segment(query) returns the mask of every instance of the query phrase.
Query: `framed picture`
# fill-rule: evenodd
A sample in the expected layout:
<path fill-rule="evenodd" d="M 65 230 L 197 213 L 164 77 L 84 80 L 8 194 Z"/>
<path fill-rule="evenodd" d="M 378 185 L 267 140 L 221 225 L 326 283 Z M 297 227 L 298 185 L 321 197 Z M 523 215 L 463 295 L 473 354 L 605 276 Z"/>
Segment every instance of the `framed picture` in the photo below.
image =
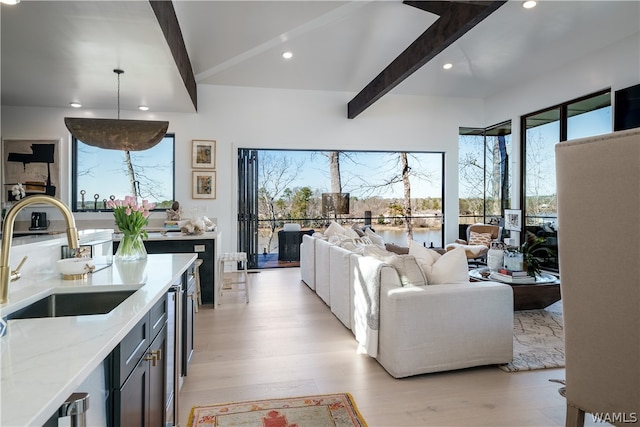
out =
<path fill-rule="evenodd" d="M 193 171 L 192 184 L 192 199 L 216 199 L 216 171 Z"/>
<path fill-rule="evenodd" d="M 520 231 L 522 230 L 521 210 L 505 209 L 504 213 L 505 219 L 505 230 Z"/>
<path fill-rule="evenodd" d="M 2 201 L 7 202 L 16 200 L 12 193 L 12 187 L 20 182 L 25 192 L 25 196 L 37 194 L 42 194 L 60 198 L 60 175 L 59 158 L 60 140 L 54 139 L 26 139 L 22 140 L 14 139 L 3 139 L 2 144 L 2 189 Z"/>
<path fill-rule="evenodd" d="M 216 165 L 216 140 L 192 140 L 192 168 L 197 169 L 215 169 Z"/>

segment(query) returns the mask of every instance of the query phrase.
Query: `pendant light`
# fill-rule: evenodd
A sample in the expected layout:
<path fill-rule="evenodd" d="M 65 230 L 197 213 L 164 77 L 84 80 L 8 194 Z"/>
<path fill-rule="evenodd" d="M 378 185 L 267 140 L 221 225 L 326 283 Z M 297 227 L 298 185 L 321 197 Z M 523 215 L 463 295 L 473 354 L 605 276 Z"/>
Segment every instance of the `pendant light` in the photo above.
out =
<path fill-rule="evenodd" d="M 67 128 L 74 137 L 86 144 L 100 148 L 130 151 L 141 151 L 152 147 L 159 143 L 167 133 L 169 121 L 125 120 L 120 120 L 120 75 L 125 72 L 120 69 L 114 69 L 118 80 L 117 103 L 117 119 L 73 118 L 65 117 L 64 121 Z"/>

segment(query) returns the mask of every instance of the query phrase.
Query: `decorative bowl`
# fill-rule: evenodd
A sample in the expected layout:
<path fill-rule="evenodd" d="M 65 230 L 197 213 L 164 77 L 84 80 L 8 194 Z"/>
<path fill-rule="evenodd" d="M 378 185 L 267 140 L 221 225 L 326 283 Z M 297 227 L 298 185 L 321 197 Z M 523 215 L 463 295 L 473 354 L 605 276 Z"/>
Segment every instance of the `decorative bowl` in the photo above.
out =
<path fill-rule="evenodd" d="M 65 279 L 70 278 L 68 279 L 78 278 L 76 277 L 66 277 L 71 276 L 83 275 L 92 271 L 95 269 L 95 264 L 93 258 L 65 258 L 57 261 L 57 266 L 59 271 Z"/>

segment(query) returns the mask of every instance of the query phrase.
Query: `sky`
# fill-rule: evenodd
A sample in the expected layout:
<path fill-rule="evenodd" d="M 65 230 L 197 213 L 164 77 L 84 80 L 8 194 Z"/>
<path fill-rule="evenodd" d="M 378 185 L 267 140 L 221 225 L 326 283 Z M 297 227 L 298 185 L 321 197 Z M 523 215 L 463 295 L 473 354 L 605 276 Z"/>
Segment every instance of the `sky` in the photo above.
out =
<path fill-rule="evenodd" d="M 538 178 L 534 190 L 531 181 L 528 182 L 528 195 L 552 195 L 556 193 L 555 153 L 555 146 L 560 138 L 559 121 L 555 121 L 529 129 L 527 133 L 527 139 L 529 143 L 528 164 L 527 169 L 535 173 Z M 571 116 L 568 120 L 567 139 L 571 140 L 584 137 L 608 133 L 612 131 L 612 122 L 611 107 Z M 482 194 L 473 194 L 472 186 L 466 186 L 461 177 L 460 186 L 460 197 L 478 197 Z M 459 156 L 462 160 L 467 153 L 479 151 L 476 143 L 467 145 L 460 144 Z M 461 137 L 461 141 L 470 141 L 472 137 Z M 511 163 L 520 161 L 517 159 L 511 159 Z M 512 183 L 515 177 L 511 176 Z"/>
<path fill-rule="evenodd" d="M 129 181 L 124 161 L 125 157 L 124 151 L 102 149 L 81 144 L 79 149 L 78 162 L 79 177 L 78 182 L 78 191 L 86 190 L 85 201 L 93 203 L 95 194 L 99 194 L 99 200 L 108 199 L 110 195 L 114 195 L 116 199 L 122 199 L 131 193 Z M 158 183 L 157 187 L 164 190 L 158 198 L 160 200 L 173 200 L 173 163 L 174 155 L 173 138 L 164 138 L 159 144 L 148 150 L 131 153 L 133 164 L 150 165 L 161 165 L 152 167 L 138 167 L 136 171 L 144 174 Z M 78 202 L 81 194 L 77 194 Z"/>

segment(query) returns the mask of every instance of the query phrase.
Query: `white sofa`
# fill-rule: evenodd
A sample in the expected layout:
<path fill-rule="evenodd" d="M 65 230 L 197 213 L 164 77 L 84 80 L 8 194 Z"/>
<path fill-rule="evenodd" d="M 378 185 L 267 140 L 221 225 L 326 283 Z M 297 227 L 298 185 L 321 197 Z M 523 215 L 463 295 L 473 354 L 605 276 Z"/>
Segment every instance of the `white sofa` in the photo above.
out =
<path fill-rule="evenodd" d="M 315 281 L 316 292 L 343 324 L 350 329 L 361 344 L 367 341 L 367 351 L 394 377 L 399 378 L 413 375 L 485 365 L 509 363 L 513 358 L 513 299 L 511 286 L 492 282 L 466 282 L 421 286 L 403 286 L 396 268 L 380 260 L 356 253 L 317 237 L 305 236 L 303 240 L 304 250 L 301 250 L 301 279 L 313 289 L 309 282 Z M 362 302 L 370 298 L 361 293 L 374 268 L 379 276 L 379 321 L 376 336 L 372 338 L 367 327 L 366 310 Z M 311 263 L 316 275 L 310 278 Z"/>
<path fill-rule="evenodd" d="M 302 280 L 308 285 L 310 289 L 315 290 L 315 243 L 317 239 L 305 234 L 303 236 L 303 240 L 300 247 L 300 268 Z"/>

